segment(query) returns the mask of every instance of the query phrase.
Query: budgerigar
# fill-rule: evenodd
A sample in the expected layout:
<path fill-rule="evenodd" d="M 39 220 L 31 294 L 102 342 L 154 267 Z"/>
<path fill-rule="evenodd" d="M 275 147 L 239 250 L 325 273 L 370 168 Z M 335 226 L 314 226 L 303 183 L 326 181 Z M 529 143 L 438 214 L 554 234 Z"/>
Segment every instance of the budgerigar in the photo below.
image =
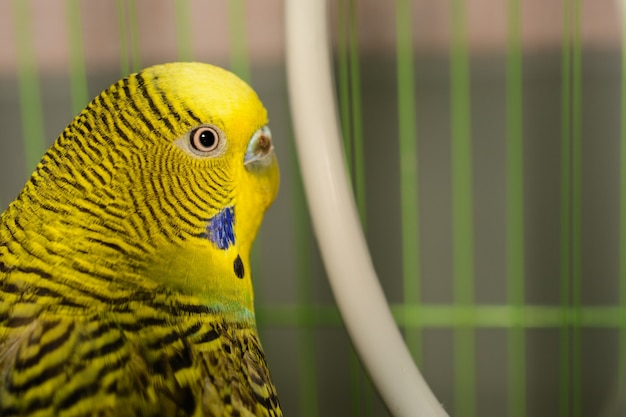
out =
<path fill-rule="evenodd" d="M 176 63 L 154 66 L 120 80 L 95 98 L 68 126 L 45 155 L 21 193 L 0 218 L 0 416 L 278 416 L 282 414 L 256 330 L 249 252 L 264 214 L 278 192 L 279 172 L 267 123 L 267 112 L 254 91 L 236 76 L 220 68 L 201 63 Z"/>

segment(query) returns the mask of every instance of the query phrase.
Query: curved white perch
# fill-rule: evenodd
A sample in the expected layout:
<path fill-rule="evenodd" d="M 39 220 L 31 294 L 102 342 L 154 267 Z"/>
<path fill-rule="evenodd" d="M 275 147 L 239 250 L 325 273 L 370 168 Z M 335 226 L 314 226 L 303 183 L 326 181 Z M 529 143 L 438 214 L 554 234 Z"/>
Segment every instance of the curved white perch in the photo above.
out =
<path fill-rule="evenodd" d="M 334 295 L 349 333 L 359 355 L 387 406 L 394 416 L 429 416 L 441 417 L 448 416 L 432 393 L 414 364 L 391 314 L 371 262 L 344 165 L 332 80 L 326 21 L 326 0 L 286 0 L 287 70 L 290 102 L 296 137 L 297 149 L 305 185 L 306 193 L 315 231 Z"/>

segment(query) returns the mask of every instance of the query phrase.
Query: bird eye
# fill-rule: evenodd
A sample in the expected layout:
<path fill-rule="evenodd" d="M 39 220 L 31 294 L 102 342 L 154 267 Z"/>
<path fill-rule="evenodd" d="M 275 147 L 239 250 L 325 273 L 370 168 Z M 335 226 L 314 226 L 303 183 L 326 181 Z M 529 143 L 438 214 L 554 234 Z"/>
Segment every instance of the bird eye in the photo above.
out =
<path fill-rule="evenodd" d="M 212 127 L 207 126 L 203 126 L 198 128 L 191 131 L 190 136 L 190 143 L 193 149 L 203 153 L 210 152 L 214 150 L 218 147 L 219 143 L 220 136 L 216 129 Z"/>
<path fill-rule="evenodd" d="M 228 144 L 226 135 L 218 126 L 211 124 L 196 126 L 189 130 L 183 135 L 179 137 L 174 141 L 174 145 L 193 157 L 202 159 L 209 158 L 214 158 L 223 154 L 226 149 Z"/>

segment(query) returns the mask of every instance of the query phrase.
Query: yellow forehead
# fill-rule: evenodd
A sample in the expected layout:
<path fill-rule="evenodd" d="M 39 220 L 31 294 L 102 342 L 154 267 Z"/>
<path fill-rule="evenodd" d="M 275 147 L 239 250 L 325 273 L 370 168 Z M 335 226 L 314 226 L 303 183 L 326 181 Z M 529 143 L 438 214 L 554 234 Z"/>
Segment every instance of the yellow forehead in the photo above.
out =
<path fill-rule="evenodd" d="M 187 120 L 189 124 L 196 125 L 202 123 L 214 124 L 221 128 L 232 140 L 238 138 L 247 141 L 252 133 L 267 123 L 267 112 L 254 90 L 246 83 L 231 72 L 218 67 L 202 63 L 170 63 L 154 66 L 146 69 L 142 73 L 147 88 L 154 88 L 167 97 L 172 106 L 172 110 L 179 112 L 182 120 Z"/>

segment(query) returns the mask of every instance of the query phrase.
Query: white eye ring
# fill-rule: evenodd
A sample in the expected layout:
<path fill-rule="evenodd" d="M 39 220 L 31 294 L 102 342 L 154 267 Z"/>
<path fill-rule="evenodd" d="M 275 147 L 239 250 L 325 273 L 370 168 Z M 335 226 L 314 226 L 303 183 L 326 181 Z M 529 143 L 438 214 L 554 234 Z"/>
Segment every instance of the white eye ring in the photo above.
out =
<path fill-rule="evenodd" d="M 217 129 L 210 126 L 202 126 L 192 130 L 189 135 L 189 139 L 192 150 L 194 150 L 203 155 L 213 151 L 219 147 L 221 140 L 221 136 Z"/>
<path fill-rule="evenodd" d="M 204 124 L 192 128 L 183 135 L 176 139 L 173 144 L 192 157 L 202 159 L 218 157 L 224 153 L 228 147 L 227 137 L 220 128 L 213 124 Z"/>

